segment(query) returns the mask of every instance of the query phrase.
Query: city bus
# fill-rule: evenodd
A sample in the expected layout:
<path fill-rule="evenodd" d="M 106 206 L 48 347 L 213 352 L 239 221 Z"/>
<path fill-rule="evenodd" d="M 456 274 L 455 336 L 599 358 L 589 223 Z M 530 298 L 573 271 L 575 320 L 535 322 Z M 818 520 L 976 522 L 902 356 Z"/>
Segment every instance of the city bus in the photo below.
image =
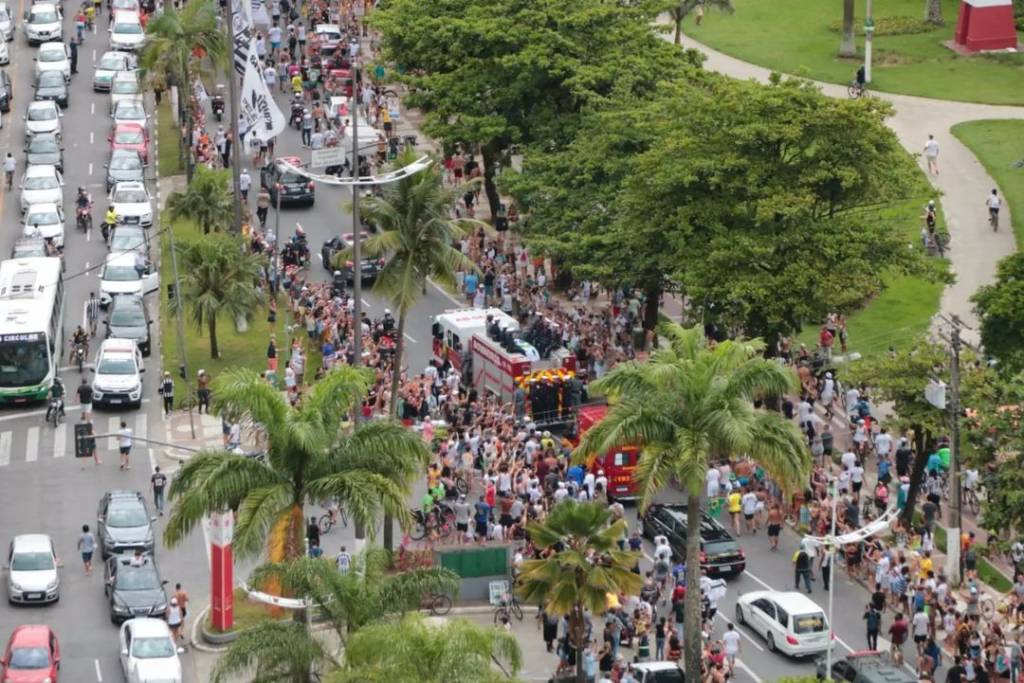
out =
<path fill-rule="evenodd" d="M 58 372 L 64 346 L 63 315 L 64 291 L 60 258 L 32 257 L 0 261 L 0 403 L 15 404 L 45 399 Z"/>

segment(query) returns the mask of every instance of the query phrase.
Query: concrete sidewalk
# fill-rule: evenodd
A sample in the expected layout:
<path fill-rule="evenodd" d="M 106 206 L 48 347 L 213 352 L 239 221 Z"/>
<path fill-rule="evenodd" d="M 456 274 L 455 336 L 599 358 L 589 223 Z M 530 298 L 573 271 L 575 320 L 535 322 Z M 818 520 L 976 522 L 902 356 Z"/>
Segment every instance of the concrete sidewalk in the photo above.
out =
<path fill-rule="evenodd" d="M 928 174 L 929 181 L 936 188 L 951 237 L 949 255 L 956 281 L 944 290 L 940 306 L 941 314 L 958 316 L 974 330 L 965 330 L 966 341 L 978 343 L 977 321 L 970 298 L 980 287 L 993 281 L 998 261 L 1017 250 L 1010 215 L 1005 202 L 1001 211 L 1003 227 L 994 234 L 989 226 L 985 200 L 996 184 L 969 149 L 951 134 L 950 128 L 960 122 L 984 119 L 1024 119 L 1024 107 L 1000 106 L 938 100 L 872 91 L 870 95 L 894 104 L 895 114 L 887 121 L 903 146 L 917 157 L 919 166 L 928 173 L 922 152 L 928 135 L 932 133 L 940 146 L 939 175 Z M 772 72 L 768 69 L 742 61 L 712 49 L 684 35 L 682 47 L 699 50 L 707 55 L 706 68 L 737 78 L 767 82 Z M 845 86 L 815 82 L 829 97 L 848 98 Z M 666 40 L 672 40 L 671 34 L 662 34 Z"/>

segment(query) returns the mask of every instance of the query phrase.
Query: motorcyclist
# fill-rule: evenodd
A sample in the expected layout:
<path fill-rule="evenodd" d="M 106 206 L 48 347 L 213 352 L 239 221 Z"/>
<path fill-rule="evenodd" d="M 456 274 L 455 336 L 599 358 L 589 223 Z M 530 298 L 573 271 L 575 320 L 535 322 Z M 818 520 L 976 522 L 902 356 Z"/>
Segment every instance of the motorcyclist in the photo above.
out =
<path fill-rule="evenodd" d="M 385 309 L 384 314 L 382 321 L 383 328 L 385 333 L 389 333 L 393 330 L 395 325 L 395 321 L 391 314 L 390 309 Z"/>
<path fill-rule="evenodd" d="M 101 226 L 101 231 L 106 244 L 109 240 L 110 231 L 116 226 L 118 216 L 113 206 L 111 204 L 108 208 L 105 214 L 104 222 Z"/>
<path fill-rule="evenodd" d="M 79 210 L 84 210 L 92 207 L 92 200 L 91 196 L 84 187 L 79 187 L 76 199 L 76 205 Z"/>
<path fill-rule="evenodd" d="M 49 395 L 51 405 L 47 409 L 46 415 L 44 421 L 49 420 L 53 409 L 53 403 L 56 402 L 59 406 L 60 416 L 65 416 L 64 405 L 64 399 L 65 391 L 61 379 L 56 376 L 50 390 Z"/>
<path fill-rule="evenodd" d="M 73 333 L 70 341 L 71 345 L 71 355 L 72 359 L 76 350 L 80 345 L 85 351 L 86 355 L 88 355 L 88 350 L 89 336 L 86 330 L 85 331 L 80 324 Z"/>

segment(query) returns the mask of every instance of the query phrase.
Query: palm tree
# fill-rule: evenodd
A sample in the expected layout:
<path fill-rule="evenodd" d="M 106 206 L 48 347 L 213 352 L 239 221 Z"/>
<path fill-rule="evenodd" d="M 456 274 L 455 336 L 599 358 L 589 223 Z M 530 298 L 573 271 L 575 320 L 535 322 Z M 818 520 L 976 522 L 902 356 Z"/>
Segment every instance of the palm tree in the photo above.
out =
<path fill-rule="evenodd" d="M 418 614 L 410 614 L 398 621 L 384 621 L 365 627 L 352 637 L 346 648 L 344 668 L 324 679 L 329 683 L 390 683 L 398 681 L 418 681 L 422 683 L 497 683 L 508 680 L 509 676 L 490 665 L 492 658 L 507 665 L 512 676 L 522 667 L 522 655 L 515 636 L 497 629 L 480 627 L 462 618 L 435 625 Z"/>
<path fill-rule="evenodd" d="M 856 57 L 856 46 L 854 38 L 855 4 L 855 0 L 843 0 L 842 36 L 839 51 L 840 57 Z"/>
<path fill-rule="evenodd" d="M 251 580 L 255 585 L 277 584 L 289 595 L 299 596 L 316 607 L 348 654 L 351 650 L 350 637 L 368 624 L 418 608 L 425 593 L 455 594 L 459 584 L 458 576 L 444 568 L 420 568 L 398 573 L 389 573 L 390 554 L 378 548 L 369 548 L 354 559 L 351 570 L 344 573 L 338 571 L 333 561 L 326 558 L 301 557 L 289 562 L 263 564 L 254 571 Z M 247 630 L 232 644 L 215 669 L 213 681 L 218 683 L 234 674 L 255 670 L 258 681 L 290 681 L 294 683 L 307 683 L 312 671 L 330 671 L 340 669 L 341 663 L 321 639 L 314 636 L 302 625 L 268 621 Z"/>
<path fill-rule="evenodd" d="M 398 316 L 398 324 L 391 382 L 390 416 L 397 418 L 400 379 L 405 342 L 405 327 L 408 314 L 426 290 L 427 279 L 431 279 L 444 287 L 455 287 L 457 271 L 476 270 L 475 263 L 452 245 L 474 226 L 487 227 L 484 223 L 470 219 L 452 219 L 451 211 L 456 199 L 456 191 L 444 188 L 437 164 L 384 187 L 381 195 L 368 198 L 362 206 L 363 216 L 379 230 L 361 246 L 370 257 L 388 257 L 377 278 L 373 289 L 392 302 Z M 417 159 L 411 149 L 396 160 L 396 168 L 403 168 Z M 384 546 L 392 548 L 391 520 L 386 518 L 384 525 Z M 342 262 L 353 257 L 349 248 L 335 258 Z"/>
<path fill-rule="evenodd" d="M 631 570 L 639 561 L 638 553 L 620 550 L 617 542 L 626 535 L 626 524 L 621 519 L 610 525 L 611 513 L 598 503 L 578 503 L 570 499 L 555 506 L 543 522 L 531 522 L 528 526 L 529 537 L 537 548 L 550 548 L 561 543 L 563 548 L 545 558 L 525 561 L 516 583 L 516 589 L 526 602 L 541 604 L 547 613 L 560 616 L 568 615 L 570 632 L 578 654 L 583 652 L 587 614 L 606 612 L 608 594 L 637 594 L 643 580 Z M 576 656 L 576 680 L 581 683 L 585 680 L 582 656 Z"/>
<path fill-rule="evenodd" d="M 168 197 L 167 208 L 172 221 L 184 218 L 195 221 L 202 229 L 204 234 L 227 229 L 231 225 L 234 218 L 234 207 L 231 184 L 231 171 L 222 169 L 210 169 L 199 165 L 184 192 L 174 192 Z"/>
<path fill-rule="evenodd" d="M 668 13 L 674 24 L 674 44 L 681 45 L 682 25 L 684 19 L 700 5 L 707 7 L 714 7 L 726 13 L 732 14 L 734 10 L 731 0 L 677 0 L 676 4 L 668 9 Z"/>
<path fill-rule="evenodd" d="M 237 511 L 233 545 L 240 555 L 253 555 L 266 547 L 270 562 L 291 560 L 304 555 L 304 505 L 335 499 L 357 524 L 369 527 L 384 509 L 408 524 L 406 503 L 412 484 L 430 457 L 420 437 L 396 423 L 384 420 L 350 426 L 342 422 L 372 387 L 372 375 L 367 369 L 344 366 L 331 370 L 306 393 L 300 407 L 292 407 L 283 395 L 250 369 L 232 368 L 213 381 L 214 408 L 233 419 L 258 425 L 266 448 L 265 462 L 217 450 L 200 452 L 182 466 L 168 491 L 172 509 L 164 536 L 169 547 L 185 538 L 207 514 L 225 510 Z"/>
<path fill-rule="evenodd" d="M 576 462 L 624 445 L 636 445 L 643 449 L 636 472 L 641 509 L 648 507 L 656 494 L 675 479 L 687 492 L 687 518 L 689 529 L 699 529 L 704 478 L 711 461 L 743 453 L 751 455 L 786 491 L 805 482 L 811 465 L 806 441 L 794 425 L 777 413 L 754 408 L 755 399 L 768 399 L 798 390 L 799 384 L 793 371 L 761 356 L 764 346 L 760 340 L 722 342 L 711 348 L 699 327 L 684 328 L 674 322 L 659 325 L 659 334 L 670 346 L 655 352 L 647 362 L 621 364 L 591 386 L 594 392 L 606 394 L 613 403 L 604 419 L 584 434 L 574 456 Z M 700 671 L 700 592 L 687 591 L 684 624 L 685 663 L 687 671 Z M 686 563 L 687 585 L 696 586 L 699 581 L 699 533 L 687 534 Z"/>

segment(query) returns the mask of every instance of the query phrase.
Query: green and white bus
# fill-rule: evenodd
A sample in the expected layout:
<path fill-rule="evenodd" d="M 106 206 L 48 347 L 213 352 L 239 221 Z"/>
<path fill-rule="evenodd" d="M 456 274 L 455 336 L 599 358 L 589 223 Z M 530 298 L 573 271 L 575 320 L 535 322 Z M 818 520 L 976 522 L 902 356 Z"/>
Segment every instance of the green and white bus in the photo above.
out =
<path fill-rule="evenodd" d="M 63 354 L 64 339 L 63 324 L 63 306 L 64 290 L 60 258 L 31 257 L 0 262 L 0 403 L 15 404 L 45 399 L 57 374 Z"/>

